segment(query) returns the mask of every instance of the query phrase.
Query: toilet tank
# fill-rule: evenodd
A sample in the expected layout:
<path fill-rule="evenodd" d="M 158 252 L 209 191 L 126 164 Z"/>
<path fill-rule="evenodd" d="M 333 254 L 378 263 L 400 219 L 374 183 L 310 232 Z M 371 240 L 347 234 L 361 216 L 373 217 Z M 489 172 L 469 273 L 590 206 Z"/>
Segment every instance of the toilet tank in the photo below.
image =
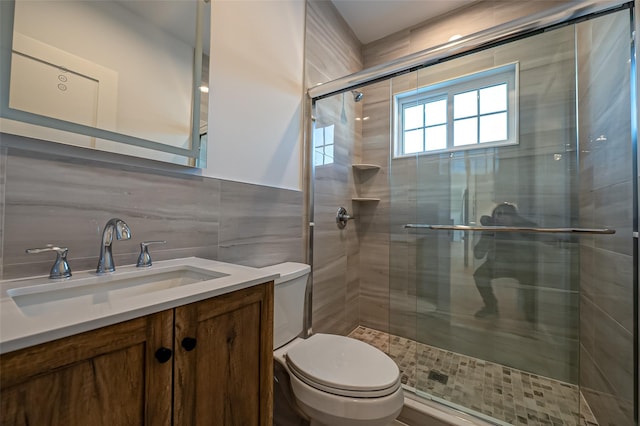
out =
<path fill-rule="evenodd" d="M 270 273 L 279 273 L 281 277 L 274 279 L 274 351 L 299 336 L 303 329 L 304 307 L 307 281 L 310 271 L 310 266 L 306 264 L 291 262 L 288 262 L 261 268 Z"/>

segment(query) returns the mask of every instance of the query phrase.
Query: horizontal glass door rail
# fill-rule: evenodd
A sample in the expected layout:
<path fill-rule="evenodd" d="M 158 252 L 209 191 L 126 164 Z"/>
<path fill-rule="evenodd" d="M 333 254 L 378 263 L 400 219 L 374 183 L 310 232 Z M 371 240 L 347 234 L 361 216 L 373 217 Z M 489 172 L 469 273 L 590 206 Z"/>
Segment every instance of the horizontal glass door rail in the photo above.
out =
<path fill-rule="evenodd" d="M 614 234 L 617 232 L 613 229 L 605 228 L 574 228 L 570 227 L 566 228 L 550 228 L 528 227 L 490 226 L 476 226 L 454 225 L 440 225 L 418 224 L 405 224 L 403 228 L 412 229 L 450 230 L 455 231 L 470 231 L 493 232 L 546 233 L 566 233 L 589 234 Z"/>

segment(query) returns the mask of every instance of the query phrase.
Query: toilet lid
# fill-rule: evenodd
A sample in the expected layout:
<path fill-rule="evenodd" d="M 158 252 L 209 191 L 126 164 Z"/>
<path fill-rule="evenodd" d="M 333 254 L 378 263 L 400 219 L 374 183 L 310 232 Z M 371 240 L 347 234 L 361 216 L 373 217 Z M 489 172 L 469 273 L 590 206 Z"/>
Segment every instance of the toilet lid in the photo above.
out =
<path fill-rule="evenodd" d="M 309 385 L 338 394 L 345 394 L 339 391 L 354 391 L 360 393 L 374 393 L 378 396 L 392 393 L 400 386 L 399 375 L 399 370 L 395 362 L 379 349 L 358 340 L 342 336 L 323 334 L 319 333 L 312 336 L 291 348 L 286 354 L 287 362 L 292 371 Z"/>

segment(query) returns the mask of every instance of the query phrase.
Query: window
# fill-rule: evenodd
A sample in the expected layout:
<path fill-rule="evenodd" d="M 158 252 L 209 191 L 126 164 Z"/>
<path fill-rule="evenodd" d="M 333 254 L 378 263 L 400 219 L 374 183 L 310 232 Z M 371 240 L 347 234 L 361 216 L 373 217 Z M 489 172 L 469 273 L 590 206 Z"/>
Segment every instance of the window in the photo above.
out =
<path fill-rule="evenodd" d="M 429 153 L 435 153 L 478 148 L 482 146 L 495 146 L 517 144 L 516 120 L 517 114 L 517 64 L 510 64 L 414 90 L 395 95 L 396 119 L 396 132 L 395 155 L 402 156 Z"/>
<path fill-rule="evenodd" d="M 315 128 L 314 131 L 313 139 L 314 145 L 314 166 L 320 166 L 334 163 L 334 125 L 328 125 L 330 126 Z"/>

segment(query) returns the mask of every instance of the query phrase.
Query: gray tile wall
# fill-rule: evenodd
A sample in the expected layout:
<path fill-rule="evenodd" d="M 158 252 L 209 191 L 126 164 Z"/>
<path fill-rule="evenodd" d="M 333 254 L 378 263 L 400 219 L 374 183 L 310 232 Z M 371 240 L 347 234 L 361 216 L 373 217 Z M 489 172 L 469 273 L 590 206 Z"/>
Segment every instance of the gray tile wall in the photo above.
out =
<path fill-rule="evenodd" d="M 380 202 L 368 202 L 359 204 L 360 257 L 360 324 L 369 327 L 384 331 L 389 331 L 391 297 L 389 267 L 390 243 L 390 209 L 391 203 L 389 187 L 389 176 L 390 170 L 389 155 L 390 151 L 389 136 L 391 117 L 389 106 L 390 82 L 386 81 L 371 85 L 361 89 L 364 94 L 363 116 L 370 118 L 363 122 L 362 161 L 366 163 L 380 166 L 379 170 L 361 174 L 360 192 L 362 196 L 380 198 Z"/>
<path fill-rule="evenodd" d="M 358 216 L 357 207 L 352 204 L 351 199 L 356 192 L 351 164 L 360 162 L 361 131 L 359 118 L 362 114 L 362 103 L 355 103 L 350 92 L 317 102 L 315 128 L 334 126 L 334 154 L 333 163 L 314 167 L 314 189 L 315 205 L 314 211 L 313 284 L 313 328 L 315 332 L 346 334 L 358 325 L 360 273 L 359 269 L 360 249 L 358 226 L 360 218 L 350 222 L 344 230 L 337 229 L 335 218 L 338 207 L 344 206 L 350 214 Z M 330 1 L 311 0 L 307 2 L 307 12 L 305 76 L 306 88 L 361 70 L 362 66 L 360 44 Z"/>
<path fill-rule="evenodd" d="M 578 88 L 579 92 L 580 178 L 580 223 L 587 227 L 610 227 L 616 229 L 616 235 L 585 238 L 580 239 L 580 307 L 581 311 L 580 348 L 580 381 L 583 393 L 600 424 L 633 424 L 633 333 L 634 329 L 633 306 L 633 285 L 632 194 L 633 188 L 630 110 L 629 11 L 623 11 L 616 14 L 579 24 L 577 28 L 579 71 Z"/>
<path fill-rule="evenodd" d="M 53 262 L 52 253 L 33 255 L 24 254 L 26 248 L 43 246 L 49 243 L 68 247 L 71 269 L 78 271 L 96 268 L 102 229 L 109 218 L 119 217 L 128 223 L 132 231 L 132 239 L 113 242 L 115 266 L 135 263 L 141 241 L 164 239 L 167 244 L 151 246 L 152 260 L 159 260 L 195 256 L 259 267 L 284 261 L 303 261 L 302 220 L 302 192 L 208 178 L 176 172 L 143 168 L 128 160 L 131 165 L 119 165 L 100 160 L 102 153 L 93 153 L 93 160 L 81 159 L 80 149 L 65 147 L 70 156 L 22 150 L 16 147 L 20 143 L 49 144 L 45 142 L 35 142 L 1 133 L 0 146 L 0 207 L 2 226 L 1 262 L 2 280 L 47 273 Z"/>

